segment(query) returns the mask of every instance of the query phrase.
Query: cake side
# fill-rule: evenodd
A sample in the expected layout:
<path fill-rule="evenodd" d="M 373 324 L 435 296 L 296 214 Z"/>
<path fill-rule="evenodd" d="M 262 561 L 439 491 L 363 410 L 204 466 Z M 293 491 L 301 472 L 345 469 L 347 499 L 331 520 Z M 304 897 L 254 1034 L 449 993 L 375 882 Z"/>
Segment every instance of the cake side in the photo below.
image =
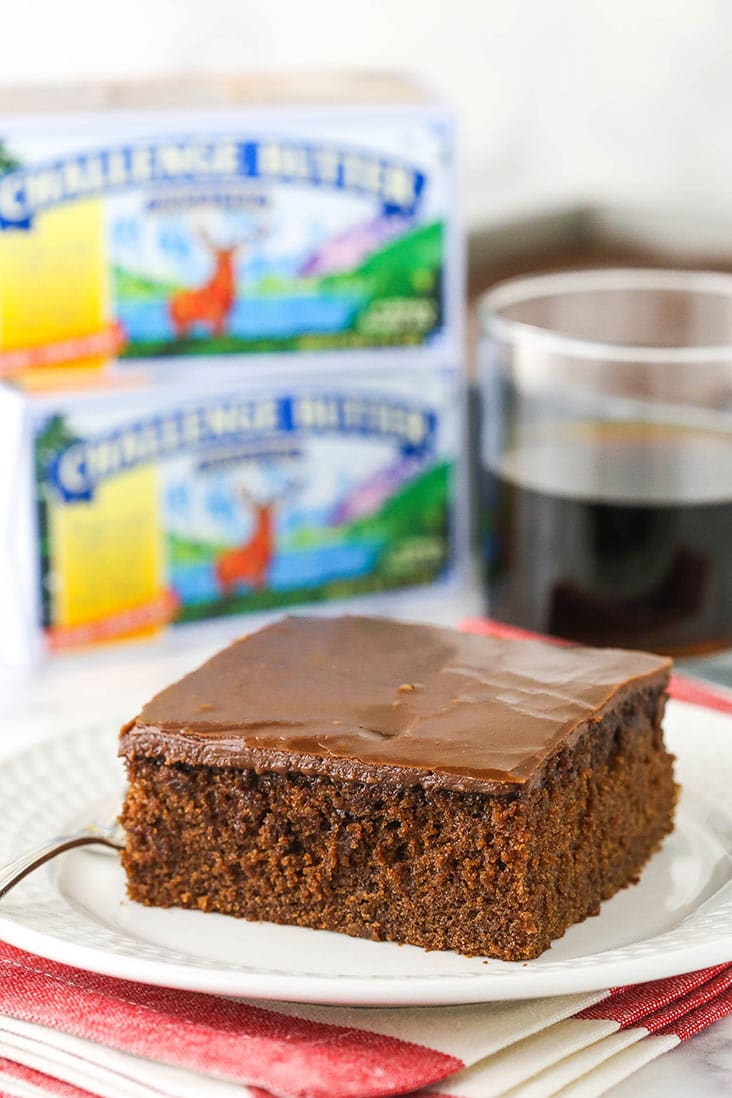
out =
<path fill-rule="evenodd" d="M 344 932 L 355 936 L 515 960 L 535 958 L 571 924 L 599 911 L 600 903 L 634 880 L 672 826 L 676 789 L 661 730 L 668 665 L 662 660 L 643 684 L 619 690 L 553 751 L 545 751 L 531 781 L 492 783 L 466 789 L 420 783 L 409 766 L 401 770 L 401 783 L 299 771 L 297 753 L 277 773 L 252 766 L 211 765 L 166 759 L 159 749 L 146 754 L 144 740 L 125 732 L 129 786 L 122 819 L 128 836 L 123 858 L 131 898 L 150 905 L 190 907 L 242 917 Z"/>

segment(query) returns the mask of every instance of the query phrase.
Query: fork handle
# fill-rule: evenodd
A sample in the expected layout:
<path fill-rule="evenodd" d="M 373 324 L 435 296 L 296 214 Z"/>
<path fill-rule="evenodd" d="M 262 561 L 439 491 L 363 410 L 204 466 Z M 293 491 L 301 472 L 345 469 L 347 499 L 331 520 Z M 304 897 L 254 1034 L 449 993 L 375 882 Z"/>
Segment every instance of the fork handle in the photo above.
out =
<path fill-rule="evenodd" d="M 73 848 L 93 844 L 99 844 L 119 850 L 119 845 L 100 836 L 86 832 L 53 838 L 18 857 L 13 861 L 0 868 L 0 899 L 27 875 L 38 867 L 57 855 Z"/>

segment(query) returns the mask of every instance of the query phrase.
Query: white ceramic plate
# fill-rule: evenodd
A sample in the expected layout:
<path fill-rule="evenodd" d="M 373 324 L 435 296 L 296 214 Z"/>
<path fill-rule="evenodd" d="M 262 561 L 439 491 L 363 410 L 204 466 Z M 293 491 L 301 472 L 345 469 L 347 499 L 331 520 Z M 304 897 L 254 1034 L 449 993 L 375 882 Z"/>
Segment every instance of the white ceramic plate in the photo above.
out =
<path fill-rule="evenodd" d="M 115 857 L 82 850 L 70 852 L 37 871 L 0 902 L 0 938 L 40 955 L 100 973 L 154 984 L 247 997 L 338 1004 L 439 1004 L 515 999 L 583 991 L 672 975 L 732 960 L 732 718 L 683 703 L 669 703 L 666 727 L 669 747 L 677 756 L 677 776 L 683 786 L 675 830 L 644 870 L 641 882 L 604 904 L 600 915 L 574 927 L 536 961 L 509 963 L 355 939 L 326 932 L 241 921 L 215 914 L 144 908 L 125 899 L 123 875 Z M 7 761 L 0 775 L 0 864 L 88 816 L 101 799 L 119 791 L 123 780 L 112 737 L 92 728 L 73 737 L 55 739 Z"/>

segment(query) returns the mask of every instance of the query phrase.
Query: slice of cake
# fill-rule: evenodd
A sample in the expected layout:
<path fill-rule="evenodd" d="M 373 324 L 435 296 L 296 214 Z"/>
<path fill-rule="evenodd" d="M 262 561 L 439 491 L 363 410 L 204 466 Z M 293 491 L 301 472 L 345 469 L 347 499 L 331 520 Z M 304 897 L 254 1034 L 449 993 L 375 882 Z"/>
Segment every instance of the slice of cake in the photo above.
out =
<path fill-rule="evenodd" d="M 129 785 L 123 815 L 128 841 L 123 857 L 130 898 L 149 905 L 195 908 L 238 916 L 512 960 L 536 957 L 573 923 L 599 911 L 600 902 L 637 879 L 644 863 L 672 828 L 676 789 L 661 727 L 670 660 L 638 652 L 548 646 L 542 643 L 488 638 L 378 619 L 292 617 L 245 637 L 154 698 L 122 732 L 120 752 L 127 758 Z"/>

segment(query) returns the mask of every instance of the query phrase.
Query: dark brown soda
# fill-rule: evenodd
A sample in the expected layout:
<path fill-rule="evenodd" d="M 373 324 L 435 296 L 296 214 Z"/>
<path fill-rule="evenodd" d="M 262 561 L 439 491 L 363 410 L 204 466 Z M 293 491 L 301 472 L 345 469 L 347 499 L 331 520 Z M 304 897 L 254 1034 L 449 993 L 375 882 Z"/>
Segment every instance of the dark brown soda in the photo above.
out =
<path fill-rule="evenodd" d="M 732 434 L 703 428 L 624 423 L 575 423 L 542 428 L 503 455 L 494 468 L 485 463 L 480 477 L 483 551 L 490 615 L 511 624 L 589 644 L 643 648 L 680 656 L 732 647 Z"/>

